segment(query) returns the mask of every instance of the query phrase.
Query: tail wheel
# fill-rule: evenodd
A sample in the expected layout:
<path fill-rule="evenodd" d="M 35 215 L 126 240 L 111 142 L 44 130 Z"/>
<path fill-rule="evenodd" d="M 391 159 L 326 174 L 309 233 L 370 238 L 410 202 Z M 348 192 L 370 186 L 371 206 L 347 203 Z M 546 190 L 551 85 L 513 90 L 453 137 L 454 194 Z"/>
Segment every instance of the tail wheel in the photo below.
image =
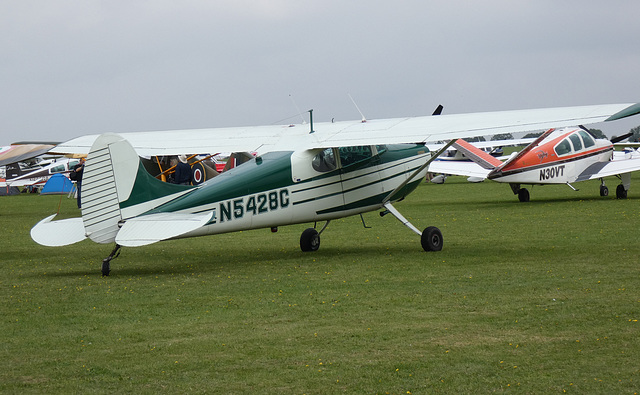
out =
<path fill-rule="evenodd" d="M 529 202 L 530 198 L 529 191 L 525 188 L 521 188 L 518 192 L 518 197 L 520 202 Z"/>
<path fill-rule="evenodd" d="M 300 238 L 300 247 L 303 252 L 309 252 L 318 250 L 320 245 L 320 237 L 316 229 L 312 228 L 307 228 L 302 234 Z"/>
<path fill-rule="evenodd" d="M 443 247 L 443 239 L 442 234 L 437 227 L 429 226 L 422 232 L 421 241 L 422 246 L 425 251 L 441 251 Z"/>
<path fill-rule="evenodd" d="M 619 184 L 616 189 L 616 198 L 619 199 L 626 199 L 627 197 L 627 190 L 625 190 L 624 185 L 620 184 Z"/>

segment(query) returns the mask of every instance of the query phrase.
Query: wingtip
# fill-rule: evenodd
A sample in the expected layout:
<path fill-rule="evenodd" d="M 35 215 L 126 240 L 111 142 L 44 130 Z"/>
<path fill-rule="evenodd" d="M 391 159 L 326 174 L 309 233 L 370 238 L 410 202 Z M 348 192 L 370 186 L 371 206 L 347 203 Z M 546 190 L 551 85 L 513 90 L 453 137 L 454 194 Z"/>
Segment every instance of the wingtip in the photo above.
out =
<path fill-rule="evenodd" d="M 621 119 L 635 115 L 640 114 L 640 103 L 636 103 L 612 115 L 604 121 L 612 121 Z"/>

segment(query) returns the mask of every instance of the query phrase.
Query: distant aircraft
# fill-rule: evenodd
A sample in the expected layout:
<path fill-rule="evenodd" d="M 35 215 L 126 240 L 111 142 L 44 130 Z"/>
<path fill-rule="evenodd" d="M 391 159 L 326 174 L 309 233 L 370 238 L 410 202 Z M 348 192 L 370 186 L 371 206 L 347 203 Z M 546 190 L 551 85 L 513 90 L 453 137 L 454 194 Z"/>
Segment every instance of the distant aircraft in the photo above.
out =
<path fill-rule="evenodd" d="M 10 187 L 33 186 L 43 186 L 51 176 L 58 173 L 68 174 L 79 161 L 78 159 L 62 158 L 54 160 L 41 162 L 34 167 L 26 168 L 22 168 L 20 163 L 13 163 L 6 165 L 6 170 L 5 181 L 0 183 L 0 187 L 8 186 Z"/>
<path fill-rule="evenodd" d="M 640 113 L 639 103 L 421 117 L 322 123 L 303 125 L 269 126 L 95 135 L 82 137 L 59 145 L 52 151 L 66 153 L 88 153 L 83 180 L 82 217 L 53 221 L 55 214 L 43 219 L 31 229 L 31 237 L 40 244 L 50 246 L 68 245 L 88 238 L 97 243 L 115 243 L 114 251 L 102 262 L 102 275 L 110 275 L 110 261 L 119 254 L 121 246 L 141 246 L 170 239 L 217 234 L 257 228 L 270 228 L 274 231 L 285 225 L 326 221 L 319 231 L 313 227 L 301 232 L 300 245 L 302 251 L 316 251 L 320 244 L 320 236 L 331 220 L 381 209 L 381 215 L 390 213 L 421 237 L 422 248 L 427 251 L 440 251 L 443 246 L 442 234 L 437 227 L 429 226 L 421 232 L 394 207 L 392 203 L 403 199 L 418 186 L 427 171 L 427 167 L 448 145 L 433 155 L 424 142 L 450 140 L 499 132 L 506 133 L 530 131 L 553 126 L 593 123 L 622 118 Z M 148 174 L 140 163 L 139 155 L 172 155 L 219 151 L 224 152 L 257 152 L 256 157 L 197 186 L 186 186 L 163 183 Z"/>
<path fill-rule="evenodd" d="M 613 143 L 626 138 L 631 134 L 621 136 L 612 141 L 594 138 L 584 127 L 578 128 L 549 129 L 525 148 L 504 162 L 490 156 L 473 146 L 461 140 L 456 141 L 453 146 L 474 162 L 453 162 L 435 161 L 430 166 L 429 171 L 473 177 L 477 179 L 487 178 L 497 182 L 508 183 L 521 202 L 530 201 L 529 191 L 521 186 L 525 184 L 533 185 L 542 184 L 565 184 L 575 190 L 571 183 L 595 179 L 601 179 L 600 196 L 608 196 L 608 188 L 603 181 L 606 176 L 620 176 L 621 182 L 616 189 L 616 197 L 620 199 L 626 198 L 630 185 L 630 172 L 640 170 L 640 153 L 634 152 L 625 153 L 614 151 Z"/>
<path fill-rule="evenodd" d="M 3 167 L 3 178 L 0 182 L 0 187 L 38 186 L 43 185 L 54 174 L 60 172 L 64 173 L 69 171 L 68 165 L 69 159 L 60 158 L 40 160 L 39 157 L 45 154 L 54 147 L 58 143 L 23 142 L 25 143 L 15 143 L 9 146 L 0 147 L 0 167 Z M 60 162 L 52 165 L 57 160 Z"/>

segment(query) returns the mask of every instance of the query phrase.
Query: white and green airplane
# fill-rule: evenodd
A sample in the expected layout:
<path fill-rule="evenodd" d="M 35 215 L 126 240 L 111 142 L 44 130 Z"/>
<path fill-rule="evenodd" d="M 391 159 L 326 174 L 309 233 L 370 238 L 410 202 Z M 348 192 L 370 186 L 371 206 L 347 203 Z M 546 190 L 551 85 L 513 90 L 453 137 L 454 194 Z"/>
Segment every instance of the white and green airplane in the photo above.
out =
<path fill-rule="evenodd" d="M 48 246 L 65 246 L 88 238 L 97 243 L 115 243 L 115 249 L 102 263 L 102 275 L 110 275 L 110 261 L 118 255 L 121 246 L 136 247 L 170 239 L 217 234 L 257 228 L 273 228 L 293 224 L 326 222 L 321 229 L 308 228 L 300 236 L 300 246 L 303 251 L 316 251 L 320 244 L 320 236 L 331 220 L 375 210 L 383 210 L 381 214 L 390 213 L 421 237 L 422 248 L 427 251 L 440 251 L 444 244 L 439 228 L 430 226 L 421 232 L 394 208 L 393 203 L 404 198 L 415 189 L 426 173 L 428 165 L 442 150 L 433 154 L 424 146 L 427 141 L 454 141 L 459 138 L 500 133 L 513 133 L 615 120 L 640 113 L 639 103 L 463 114 L 299 125 L 244 127 L 94 135 L 81 137 L 59 145 L 50 152 L 88 154 L 82 184 L 82 217 L 53 221 L 55 214 L 44 219 L 32 228 L 31 236 L 37 243 Z M 207 152 L 241 152 L 257 152 L 255 159 L 196 186 L 187 186 L 164 183 L 151 176 L 141 164 L 139 156 L 192 154 Z"/>

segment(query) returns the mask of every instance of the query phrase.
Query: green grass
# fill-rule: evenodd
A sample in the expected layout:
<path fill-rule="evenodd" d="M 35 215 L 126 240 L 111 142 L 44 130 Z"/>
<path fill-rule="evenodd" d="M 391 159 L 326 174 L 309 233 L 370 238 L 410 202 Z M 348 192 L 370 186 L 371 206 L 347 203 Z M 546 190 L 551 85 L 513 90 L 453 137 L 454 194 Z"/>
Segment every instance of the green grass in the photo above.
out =
<path fill-rule="evenodd" d="M 598 197 L 598 182 L 581 183 L 577 193 L 564 186 L 533 187 L 529 204 L 520 203 L 507 186 L 495 183 L 470 184 L 453 176 L 443 185 L 424 184 L 396 207 L 420 228 L 433 224 L 442 230 L 446 244 L 440 253 L 423 253 L 418 237 L 390 216 L 364 215 L 369 229 L 363 229 L 359 216 L 332 222 L 322 236 L 321 249 L 314 253 L 300 253 L 297 240 L 305 225 L 283 227 L 275 234 L 262 230 L 167 242 L 139 248 L 126 248 L 112 264 L 112 276 L 102 279 L 99 265 L 113 247 L 85 241 L 70 247 L 48 248 L 34 244 L 28 230 L 39 220 L 61 208 L 62 217 L 78 215 L 73 199 L 29 195 L 2 197 L 1 227 L 3 251 L 1 260 L 0 393 L 158 393 L 271 393 L 316 394 L 353 393 L 391 394 L 507 392 L 530 393 L 636 393 L 640 387 L 640 245 L 638 241 L 640 180 L 634 178 L 628 200 Z"/>

